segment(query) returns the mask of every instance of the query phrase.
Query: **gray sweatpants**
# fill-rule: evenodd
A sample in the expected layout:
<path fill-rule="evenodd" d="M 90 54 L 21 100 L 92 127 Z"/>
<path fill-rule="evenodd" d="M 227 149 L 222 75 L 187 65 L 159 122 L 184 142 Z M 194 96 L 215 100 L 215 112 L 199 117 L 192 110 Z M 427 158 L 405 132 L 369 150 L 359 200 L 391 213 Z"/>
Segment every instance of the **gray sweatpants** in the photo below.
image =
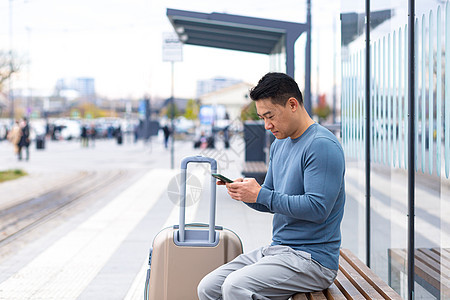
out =
<path fill-rule="evenodd" d="M 307 252 L 294 250 L 290 247 L 277 245 L 279 246 L 265 246 L 248 253 L 240 255 L 232 261 L 218 268 L 207 275 L 202 279 L 198 287 L 198 295 L 200 300 L 212 300 L 221 299 L 225 300 L 256 299 L 287 299 L 297 292 L 301 292 L 320 291 L 330 286 L 333 282 L 337 274 L 337 271 L 326 268 L 315 261 L 311 259 L 311 255 Z"/>

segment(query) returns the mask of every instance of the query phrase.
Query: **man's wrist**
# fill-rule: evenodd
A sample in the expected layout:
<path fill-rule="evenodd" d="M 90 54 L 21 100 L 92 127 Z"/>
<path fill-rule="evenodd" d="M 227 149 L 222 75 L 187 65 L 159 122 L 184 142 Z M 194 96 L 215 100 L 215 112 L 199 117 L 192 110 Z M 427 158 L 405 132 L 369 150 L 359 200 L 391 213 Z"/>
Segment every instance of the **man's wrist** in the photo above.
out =
<path fill-rule="evenodd" d="M 256 203 L 262 204 L 270 209 L 271 199 L 272 195 L 272 191 L 270 189 L 261 187 L 258 194 L 256 201 Z"/>
<path fill-rule="evenodd" d="M 255 198 L 254 199 L 254 203 L 257 203 L 258 197 L 260 192 L 262 188 L 260 185 L 257 189 Z"/>

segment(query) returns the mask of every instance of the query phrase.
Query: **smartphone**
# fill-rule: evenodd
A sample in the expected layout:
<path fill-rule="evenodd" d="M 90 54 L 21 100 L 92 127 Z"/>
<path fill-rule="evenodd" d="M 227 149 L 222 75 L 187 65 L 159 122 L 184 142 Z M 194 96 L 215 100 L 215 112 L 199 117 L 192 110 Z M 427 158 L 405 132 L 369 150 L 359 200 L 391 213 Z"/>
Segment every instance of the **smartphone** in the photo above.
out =
<path fill-rule="evenodd" d="M 234 181 L 220 174 L 214 173 L 210 174 L 217 179 L 223 182 L 227 183 L 231 183 Z"/>

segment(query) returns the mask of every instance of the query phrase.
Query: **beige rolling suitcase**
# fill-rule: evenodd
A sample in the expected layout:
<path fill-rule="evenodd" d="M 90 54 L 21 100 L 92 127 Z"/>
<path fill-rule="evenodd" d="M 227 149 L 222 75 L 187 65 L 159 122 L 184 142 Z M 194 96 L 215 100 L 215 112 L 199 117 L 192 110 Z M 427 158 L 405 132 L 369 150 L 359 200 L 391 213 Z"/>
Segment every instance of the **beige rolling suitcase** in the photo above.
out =
<path fill-rule="evenodd" d="M 217 163 L 214 159 L 200 156 L 186 157 L 181 164 L 180 213 L 180 224 L 162 230 L 155 238 L 153 242 L 153 247 L 150 253 L 149 266 L 145 288 L 145 299 L 156 300 L 184 300 L 197 299 L 197 286 L 201 279 L 207 274 L 219 266 L 233 259 L 243 252 L 241 239 L 233 232 L 215 225 L 216 183 L 215 179 L 211 176 L 211 191 L 209 224 L 195 224 L 185 225 L 186 179 L 187 164 L 192 162 L 199 163 L 209 163 L 211 167 L 211 172 L 215 173 L 217 169 Z"/>

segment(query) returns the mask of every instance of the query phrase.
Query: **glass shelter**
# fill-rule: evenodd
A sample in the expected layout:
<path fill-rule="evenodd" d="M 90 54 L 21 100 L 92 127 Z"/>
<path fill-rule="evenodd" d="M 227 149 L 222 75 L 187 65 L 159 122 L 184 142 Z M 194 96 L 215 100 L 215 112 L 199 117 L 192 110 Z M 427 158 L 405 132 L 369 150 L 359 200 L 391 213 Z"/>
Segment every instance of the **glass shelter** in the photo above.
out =
<path fill-rule="evenodd" d="M 343 246 L 352 250 L 367 262 L 373 270 L 406 299 L 450 299 L 450 50 L 450 5 L 447 1 L 427 0 L 409 1 L 405 0 L 371 1 L 357 1 L 341 0 L 341 97 L 342 143 L 346 154 L 347 170 L 346 176 L 347 204 L 343 225 Z M 409 280 L 413 282 L 413 286 L 408 286 Z M 414 18 L 409 18 L 412 9 Z M 408 268 L 408 262 L 414 265 Z"/>

